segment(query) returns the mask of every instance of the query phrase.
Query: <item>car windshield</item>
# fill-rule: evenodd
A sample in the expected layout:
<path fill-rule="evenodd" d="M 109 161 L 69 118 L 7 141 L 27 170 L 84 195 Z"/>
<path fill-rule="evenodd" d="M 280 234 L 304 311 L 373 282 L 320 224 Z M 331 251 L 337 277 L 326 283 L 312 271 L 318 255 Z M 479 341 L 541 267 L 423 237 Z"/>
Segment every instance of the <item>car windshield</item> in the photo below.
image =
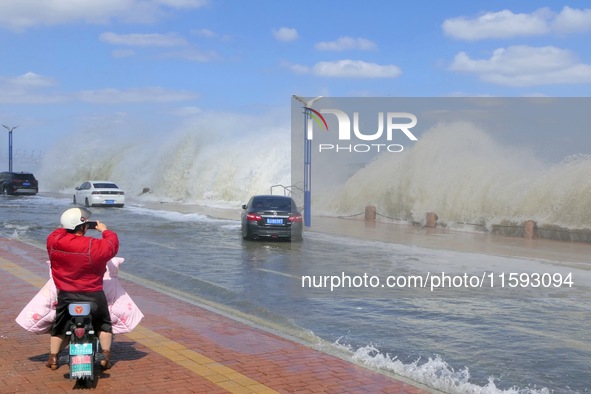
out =
<path fill-rule="evenodd" d="M 94 188 L 100 189 L 117 188 L 118 188 L 116 184 L 112 183 L 93 183 Z"/>
<path fill-rule="evenodd" d="M 272 210 L 290 212 L 294 212 L 297 210 L 295 206 L 292 202 L 291 198 L 269 197 L 258 197 L 253 200 L 252 206 L 254 210 Z"/>
<path fill-rule="evenodd" d="M 33 175 L 34 174 L 15 174 L 14 177 L 15 179 L 28 180 L 33 180 L 35 179 Z"/>

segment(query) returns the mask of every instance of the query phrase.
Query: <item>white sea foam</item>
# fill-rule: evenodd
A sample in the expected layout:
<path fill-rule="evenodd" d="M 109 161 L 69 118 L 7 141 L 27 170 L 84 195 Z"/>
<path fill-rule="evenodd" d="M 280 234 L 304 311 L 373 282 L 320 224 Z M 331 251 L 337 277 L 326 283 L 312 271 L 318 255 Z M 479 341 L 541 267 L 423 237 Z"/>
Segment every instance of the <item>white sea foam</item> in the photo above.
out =
<path fill-rule="evenodd" d="M 392 372 L 398 375 L 447 393 L 468 394 L 499 394 L 503 393 L 510 394 L 545 394 L 551 392 L 545 388 L 519 388 L 499 389 L 495 383 L 499 378 L 489 377 L 487 385 L 479 385 L 472 382 L 468 367 L 456 371 L 452 368 L 439 356 L 429 357 L 427 361 L 417 360 L 411 363 L 404 363 L 395 357 L 381 353 L 375 346 L 369 345 L 355 350 L 352 356 L 353 360 L 370 367 Z M 340 348 L 347 347 L 336 343 Z"/>
<path fill-rule="evenodd" d="M 230 226 L 234 228 L 238 225 L 234 222 L 226 219 L 221 219 L 210 217 L 206 215 L 198 213 L 185 213 L 172 210 L 161 210 L 150 208 L 146 208 L 132 205 L 128 205 L 127 209 L 142 215 L 151 216 L 164 219 L 173 222 L 207 222 Z"/>
<path fill-rule="evenodd" d="M 9 230 L 12 229 L 14 230 L 13 233 L 8 236 L 9 239 L 19 240 L 23 239 L 24 236 L 29 228 L 28 226 L 14 226 L 6 225 L 5 223 L 4 227 Z"/>

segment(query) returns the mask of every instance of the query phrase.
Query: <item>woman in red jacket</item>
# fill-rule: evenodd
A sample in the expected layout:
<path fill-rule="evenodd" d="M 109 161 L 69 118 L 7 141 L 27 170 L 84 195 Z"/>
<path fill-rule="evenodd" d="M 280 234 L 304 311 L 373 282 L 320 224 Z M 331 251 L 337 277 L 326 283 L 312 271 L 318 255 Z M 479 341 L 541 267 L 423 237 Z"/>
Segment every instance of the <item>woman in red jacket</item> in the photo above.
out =
<path fill-rule="evenodd" d="M 72 208 L 65 211 L 60 218 L 62 227 L 53 231 L 47 238 L 47 249 L 51 266 L 52 276 L 58 291 L 58 303 L 56 309 L 56 319 L 51 331 L 50 350 L 49 359 L 46 365 L 53 370 L 58 368 L 58 354 L 65 345 L 65 334 L 70 317 L 68 310 L 68 304 L 75 302 L 90 302 L 93 306 L 91 313 L 95 332 L 99 332 L 99 340 L 104 358 L 101 362 L 101 368 L 110 369 L 110 350 L 112 339 L 112 330 L 108 304 L 103 289 L 103 276 L 106 270 L 107 262 L 117 254 L 119 246 L 118 236 L 114 231 L 108 230 L 105 224 L 97 221 L 96 228 L 102 235 L 102 239 L 84 236 L 89 227 L 88 221 L 91 215 L 90 211 L 84 208 Z"/>

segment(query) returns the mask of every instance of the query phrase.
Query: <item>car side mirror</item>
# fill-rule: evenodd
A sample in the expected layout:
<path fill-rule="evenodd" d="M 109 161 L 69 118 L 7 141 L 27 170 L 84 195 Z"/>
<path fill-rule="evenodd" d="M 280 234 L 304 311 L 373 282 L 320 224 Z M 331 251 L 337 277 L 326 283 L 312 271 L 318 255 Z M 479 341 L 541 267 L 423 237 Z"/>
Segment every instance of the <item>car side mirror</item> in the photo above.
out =
<path fill-rule="evenodd" d="M 242 207 L 242 209 L 246 209 L 247 205 L 245 204 L 243 204 Z"/>
<path fill-rule="evenodd" d="M 75 190 L 80 190 L 80 187 L 75 187 Z"/>

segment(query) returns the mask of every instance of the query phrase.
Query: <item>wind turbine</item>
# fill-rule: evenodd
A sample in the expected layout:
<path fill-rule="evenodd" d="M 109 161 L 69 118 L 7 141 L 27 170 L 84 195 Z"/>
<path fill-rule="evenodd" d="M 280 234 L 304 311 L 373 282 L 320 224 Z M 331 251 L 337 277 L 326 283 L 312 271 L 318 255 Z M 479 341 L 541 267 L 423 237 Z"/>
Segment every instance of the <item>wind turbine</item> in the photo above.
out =
<path fill-rule="evenodd" d="M 309 108 L 318 100 L 324 96 L 319 96 L 309 100 L 305 100 L 304 98 L 294 94 L 291 96 L 303 104 L 304 104 L 304 224 L 307 228 L 311 226 L 311 181 L 312 169 L 311 165 L 312 153 L 312 147 L 311 140 L 308 133 L 308 128 L 312 127 L 309 118 Z"/>

